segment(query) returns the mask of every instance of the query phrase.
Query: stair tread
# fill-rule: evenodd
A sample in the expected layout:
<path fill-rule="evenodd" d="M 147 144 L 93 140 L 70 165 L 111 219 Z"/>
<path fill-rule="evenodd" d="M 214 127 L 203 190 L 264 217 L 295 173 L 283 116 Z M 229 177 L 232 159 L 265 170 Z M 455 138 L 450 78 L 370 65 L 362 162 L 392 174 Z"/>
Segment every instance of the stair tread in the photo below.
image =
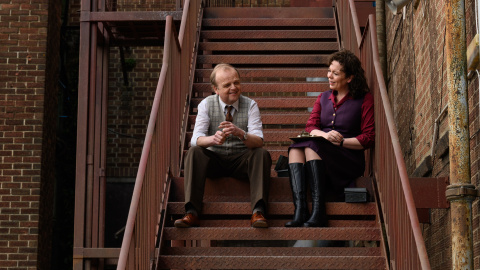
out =
<path fill-rule="evenodd" d="M 225 62 L 231 63 L 232 65 L 243 64 L 253 64 L 251 63 L 260 64 L 303 64 L 326 65 L 329 55 L 314 54 L 310 55 L 306 54 L 304 55 L 201 55 L 197 56 L 197 63 L 202 64 L 215 64 Z"/>
<path fill-rule="evenodd" d="M 260 254 L 263 256 L 332 256 L 336 257 L 345 256 L 381 256 L 381 251 L 379 247 L 301 247 L 303 248 L 295 247 L 197 247 L 193 248 L 173 247 L 162 248 L 163 255 L 188 255 L 215 256 L 219 255 L 224 256 L 254 256 Z"/>
<path fill-rule="evenodd" d="M 380 228 L 364 227 L 338 227 L 308 228 L 300 227 L 296 228 L 274 227 L 263 229 L 248 227 L 198 227 L 185 229 L 181 229 L 173 227 L 168 227 L 164 229 L 164 239 L 167 240 L 300 240 L 357 240 L 376 241 L 380 240 L 381 232 Z"/>
<path fill-rule="evenodd" d="M 261 40 L 270 39 L 337 39 L 337 32 L 334 30 L 240 30 L 233 30 L 203 30 L 200 34 L 200 38 L 207 39 L 263 39 Z"/>
<path fill-rule="evenodd" d="M 327 67 L 308 68 L 302 67 L 292 68 L 286 67 L 284 68 L 237 68 L 240 74 L 241 78 L 260 78 L 269 77 L 292 78 L 320 77 L 327 77 Z M 209 78 L 213 68 L 206 68 L 202 69 L 196 68 L 195 73 L 197 78 Z"/>
<path fill-rule="evenodd" d="M 168 255 L 159 257 L 160 267 L 189 269 L 187 268 L 197 269 L 206 268 L 239 269 L 386 269 L 386 259 L 381 256 L 261 256 L 263 255 L 255 256 L 182 256 Z"/>
<path fill-rule="evenodd" d="M 338 50 L 339 46 L 337 42 L 327 42 L 323 43 L 315 42 L 199 42 L 199 50 L 218 51 L 260 51 L 265 50 L 268 54 L 272 51 L 329 51 Z"/>
<path fill-rule="evenodd" d="M 262 113 L 261 115 L 262 123 L 265 124 L 298 124 L 305 125 L 308 119 L 310 114 L 309 112 L 301 113 L 295 113 L 289 112 L 283 113 L 280 112 L 276 113 Z M 189 124 L 194 125 L 196 120 L 196 115 L 190 115 L 189 118 Z"/>
<path fill-rule="evenodd" d="M 202 20 L 202 27 L 214 27 L 212 26 L 221 27 L 238 27 L 242 26 L 247 27 L 270 26 L 306 26 L 310 27 L 315 26 L 324 26 L 335 27 L 335 22 L 334 18 L 320 18 L 315 18 L 206 18 Z"/>
<path fill-rule="evenodd" d="M 251 92 L 276 92 L 280 93 L 293 92 L 324 92 L 329 90 L 329 86 L 328 82 L 305 82 L 299 81 L 301 82 L 242 82 L 242 92 L 246 93 Z M 195 91 L 211 93 L 212 91 L 210 83 L 194 83 L 193 87 Z"/>
<path fill-rule="evenodd" d="M 376 207 L 375 203 L 356 203 L 334 202 L 326 202 L 326 211 L 327 215 L 344 215 L 355 216 L 376 215 Z M 203 204 L 202 215 L 251 215 L 251 206 L 249 201 L 244 202 L 204 202 Z M 293 215 L 294 211 L 294 206 L 292 202 L 268 202 L 268 216 L 279 215 Z M 168 210 L 170 214 L 183 214 L 185 210 L 184 206 L 184 202 L 168 202 Z M 282 184 L 288 184 L 288 180 L 282 182 Z M 247 195 L 246 200 L 250 199 Z"/>
<path fill-rule="evenodd" d="M 262 97 L 255 97 L 254 99 L 259 107 L 264 109 L 267 108 L 306 108 L 313 107 L 314 103 L 317 98 L 316 96 L 312 97 L 299 97 L 283 96 L 278 97 L 268 97 L 270 98 Z M 197 107 L 203 98 L 192 98 L 191 102 L 191 106 Z M 298 133 L 294 135 L 295 137 Z"/>
<path fill-rule="evenodd" d="M 250 227 L 250 217 L 247 216 L 243 219 L 230 219 L 232 218 L 224 219 L 217 219 L 213 220 L 209 219 L 200 219 L 200 227 Z M 328 227 L 377 227 L 378 225 L 375 220 L 339 220 L 330 219 L 328 222 Z M 288 219 L 273 219 L 268 216 L 268 221 L 269 227 L 283 227 L 287 222 L 291 221 L 291 217 Z M 166 227 L 173 227 L 173 219 L 167 222 Z M 180 218 L 183 214 L 181 215 L 175 215 L 175 219 Z"/>
<path fill-rule="evenodd" d="M 333 7 L 295 7 L 283 8 L 261 7 L 223 7 L 221 8 L 204 8 L 204 18 L 320 18 L 333 18 Z"/>

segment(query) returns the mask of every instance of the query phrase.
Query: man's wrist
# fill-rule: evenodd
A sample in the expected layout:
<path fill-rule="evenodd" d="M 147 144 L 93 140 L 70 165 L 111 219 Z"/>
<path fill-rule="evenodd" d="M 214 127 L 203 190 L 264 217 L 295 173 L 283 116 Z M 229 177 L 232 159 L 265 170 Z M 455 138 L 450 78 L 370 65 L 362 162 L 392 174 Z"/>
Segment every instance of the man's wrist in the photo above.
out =
<path fill-rule="evenodd" d="M 343 147 L 344 141 L 344 139 L 342 139 L 340 143 L 340 147 Z"/>
<path fill-rule="evenodd" d="M 247 132 L 243 130 L 242 129 L 242 134 L 239 136 L 238 136 L 242 141 L 246 141 L 248 139 Z"/>

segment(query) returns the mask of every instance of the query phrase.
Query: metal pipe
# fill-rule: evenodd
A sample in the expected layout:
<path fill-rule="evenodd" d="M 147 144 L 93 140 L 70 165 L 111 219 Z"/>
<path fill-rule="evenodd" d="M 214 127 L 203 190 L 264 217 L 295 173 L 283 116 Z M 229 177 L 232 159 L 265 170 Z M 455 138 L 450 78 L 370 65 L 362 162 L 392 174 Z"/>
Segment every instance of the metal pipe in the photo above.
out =
<path fill-rule="evenodd" d="M 384 81 L 387 85 L 387 65 L 386 56 L 387 52 L 386 45 L 386 29 L 385 6 L 385 0 L 376 0 L 376 21 L 377 35 L 378 49 L 379 59 L 381 66 L 381 70 L 383 74 Z M 388 92 L 388 87 L 387 90 Z"/>
<path fill-rule="evenodd" d="M 474 265 L 473 260 L 472 206 L 475 189 L 471 184 L 470 165 L 469 132 L 467 89 L 466 35 L 465 12 L 465 5 L 464 0 L 448 0 L 446 7 L 447 20 L 446 25 L 447 82 L 449 102 L 448 116 L 449 122 L 450 179 L 451 183 L 447 188 L 446 195 L 451 205 L 451 230 L 452 258 L 452 269 L 473 269 Z"/>

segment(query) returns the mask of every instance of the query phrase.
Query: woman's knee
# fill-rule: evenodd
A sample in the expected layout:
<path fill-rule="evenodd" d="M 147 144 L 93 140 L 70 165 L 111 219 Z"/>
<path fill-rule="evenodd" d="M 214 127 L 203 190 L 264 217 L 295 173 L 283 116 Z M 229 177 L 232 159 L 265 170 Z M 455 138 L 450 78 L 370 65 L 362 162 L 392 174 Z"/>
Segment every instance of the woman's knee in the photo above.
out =
<path fill-rule="evenodd" d="M 305 155 L 304 148 L 291 148 L 289 151 L 288 157 L 289 159 L 289 163 L 304 163 L 305 161 Z"/>

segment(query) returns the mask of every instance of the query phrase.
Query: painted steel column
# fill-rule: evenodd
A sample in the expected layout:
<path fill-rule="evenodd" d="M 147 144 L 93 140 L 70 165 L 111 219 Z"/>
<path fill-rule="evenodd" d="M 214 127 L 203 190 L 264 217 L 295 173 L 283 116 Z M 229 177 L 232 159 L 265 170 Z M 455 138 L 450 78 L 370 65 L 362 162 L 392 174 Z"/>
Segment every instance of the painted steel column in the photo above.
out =
<path fill-rule="evenodd" d="M 447 82 L 449 102 L 449 144 L 450 166 L 450 184 L 447 188 L 446 195 L 451 204 L 450 213 L 451 217 L 452 269 L 473 269 L 474 265 L 473 260 L 472 206 L 474 186 L 471 185 L 470 166 L 469 131 L 467 91 L 466 39 L 465 10 L 464 0 L 447 0 L 446 11 L 447 16 L 446 27 Z"/>

